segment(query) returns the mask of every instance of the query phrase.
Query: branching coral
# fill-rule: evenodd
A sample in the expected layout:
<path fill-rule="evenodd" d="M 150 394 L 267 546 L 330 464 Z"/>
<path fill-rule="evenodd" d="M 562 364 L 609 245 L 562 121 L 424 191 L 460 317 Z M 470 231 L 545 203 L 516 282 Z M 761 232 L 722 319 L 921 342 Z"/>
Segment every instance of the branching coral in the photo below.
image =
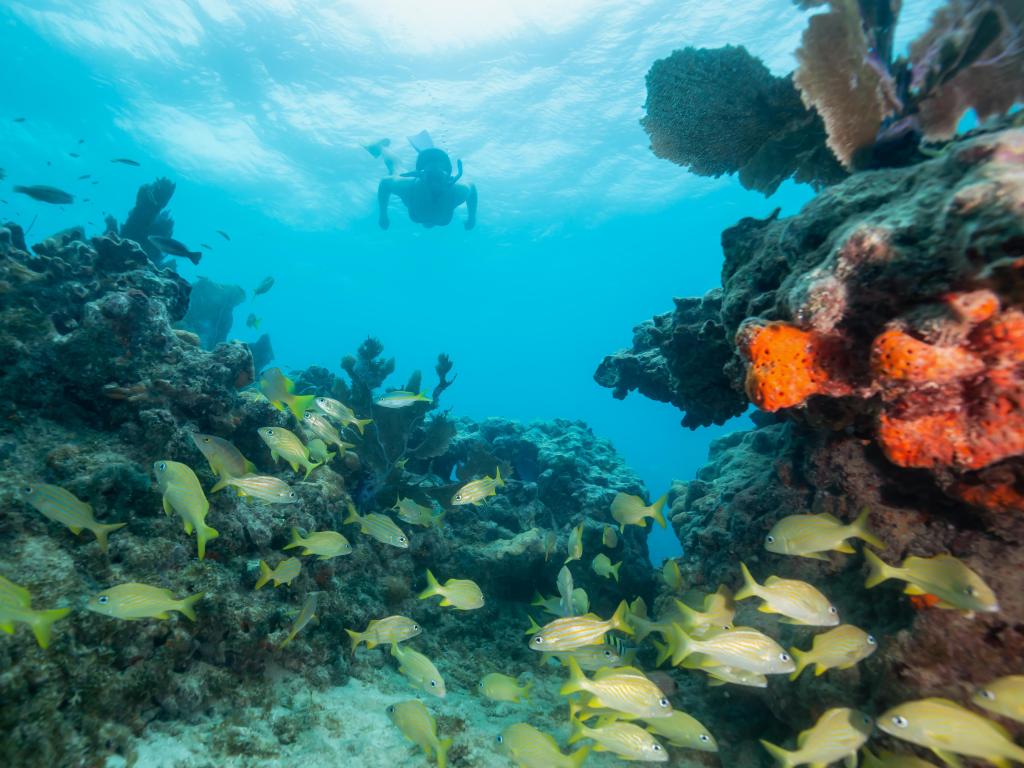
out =
<path fill-rule="evenodd" d="M 655 62 L 647 76 L 647 115 L 641 122 L 650 137 L 652 151 L 700 175 L 716 177 L 739 172 L 742 185 L 770 195 L 788 177 L 820 187 L 839 180 L 844 174 L 824 145 L 825 135 L 821 120 L 803 107 L 791 79 L 774 77 L 761 61 L 741 47 L 726 46 L 715 50 L 688 48 L 674 52 L 670 57 Z"/>

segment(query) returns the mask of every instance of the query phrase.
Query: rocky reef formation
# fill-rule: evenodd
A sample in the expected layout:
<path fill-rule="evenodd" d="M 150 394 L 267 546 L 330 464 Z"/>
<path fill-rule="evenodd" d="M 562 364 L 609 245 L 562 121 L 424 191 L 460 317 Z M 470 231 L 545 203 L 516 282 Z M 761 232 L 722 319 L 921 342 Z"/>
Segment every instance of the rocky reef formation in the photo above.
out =
<path fill-rule="evenodd" d="M 246 299 L 246 293 L 240 286 L 217 283 L 205 277 L 200 277 L 192 286 L 188 311 L 179 326 L 198 335 L 203 349 L 211 349 L 226 340 L 234 322 L 233 310 Z"/>
<path fill-rule="evenodd" d="M 737 562 L 743 560 L 760 579 L 773 574 L 812 582 L 834 601 L 843 619 L 877 635 L 880 650 L 856 668 L 795 681 L 773 680 L 766 691 L 686 691 L 696 714 L 717 725 L 724 764 L 758 764 L 754 740 L 803 729 L 828 706 L 857 706 L 875 714 L 902 700 L 935 695 L 965 701 L 973 687 L 1004 674 L 1017 674 L 1024 654 L 1024 484 L 1024 295 L 1024 130 L 1009 128 L 965 137 L 927 161 L 904 168 L 863 172 L 828 188 L 791 218 L 745 219 L 723 234 L 722 288 L 701 299 L 677 300 L 677 309 L 637 328 L 633 349 L 606 358 L 596 377 L 619 396 L 631 387 L 679 405 L 690 426 L 721 420 L 754 404 L 758 428 L 719 439 L 695 480 L 674 487 L 671 519 L 685 551 L 680 564 L 687 584 L 701 590 L 740 585 Z M 826 562 L 766 553 L 764 535 L 784 515 L 826 512 L 849 521 L 864 507 L 887 550 L 881 555 L 890 563 L 909 555 L 954 554 L 982 576 L 999 597 L 999 612 L 968 617 L 902 596 L 891 583 L 867 591 L 863 557 L 837 554 Z M 786 644 L 807 648 L 812 633 L 743 608 L 736 622 L 763 628 Z M 705 392 L 693 383 L 700 372 L 716 388 Z M 737 722 L 737 699 L 748 714 Z"/>
<path fill-rule="evenodd" d="M 597 552 L 610 500 L 617 491 L 643 493 L 642 485 L 610 447 L 580 423 L 556 422 L 525 425 L 494 418 L 478 424 L 438 410 L 438 399 L 451 382 L 452 361 L 439 357 L 433 404 L 391 411 L 373 404 L 372 394 L 395 369 L 374 339 L 344 361 L 347 379 L 316 368 L 297 374 L 298 390 L 345 397 L 371 424 L 344 434 L 356 447 L 305 477 L 276 467 L 255 429 L 266 426 L 300 427 L 253 389 L 253 359 L 246 344 L 222 343 L 204 350 L 193 333 L 172 328 L 186 313 L 191 287 L 172 270 L 159 268 L 137 244 L 111 233 L 89 239 L 78 229 L 27 247 L 18 225 L 0 226 L 0 382 L 5 393 L 0 441 L 0 496 L 4 498 L 0 574 L 30 590 L 35 607 L 71 607 L 45 650 L 22 625 L 0 641 L 0 754 L 7 764 L 23 766 L 93 765 L 116 753 L 131 761 L 134 740 L 153 720 L 183 720 L 266 705 L 272 680 L 283 671 L 321 689 L 393 663 L 384 648 L 351 655 L 344 628 L 363 629 L 370 620 L 404 613 L 424 628 L 415 646 L 434 660 L 453 688 L 474 689 L 483 671 L 537 668 L 522 634 L 533 593 L 552 594 L 571 527 L 583 521 L 588 552 Z M 224 492 L 210 495 L 208 523 L 219 531 L 201 561 L 179 518 L 164 516 L 151 465 L 165 459 L 192 466 L 207 493 L 215 480 L 191 437 L 197 430 L 231 440 L 260 470 L 286 478 L 298 495 L 298 504 L 269 505 Z M 83 609 L 88 599 L 102 590 L 130 580 L 167 588 L 179 597 L 202 592 L 195 623 L 174 612 L 168 620 L 123 621 Z M 321 562 L 305 557 L 300 575 L 287 588 L 254 590 L 261 559 L 277 565 L 292 529 L 342 531 L 353 543 L 353 554 Z M 423 529 L 401 523 L 411 541 L 408 550 L 389 547 L 342 523 L 348 505 L 385 513 L 400 496 L 445 510 L 444 524 Z M 90 504 L 99 522 L 127 524 L 110 535 L 106 553 L 87 530 L 80 536 L 41 515 L 18 495 L 20 487 L 41 482 L 62 486 Z M 440 578 L 474 578 L 487 597 L 484 609 L 461 612 L 416 599 L 428 567 Z M 623 535 L 613 559 L 624 560 L 622 584 L 635 594 L 653 597 L 644 535 L 635 526 Z M 482 506 L 451 506 L 451 494 L 464 481 L 499 468 L 507 484 Z M 587 589 L 594 610 L 609 614 L 619 599 L 615 584 L 592 573 L 587 560 L 572 566 L 577 586 Z M 286 649 L 278 648 L 307 594 L 317 594 L 319 623 L 305 628 Z M 225 736 L 225 755 L 256 748 Z M 273 729 L 282 742 L 294 738 L 294 725 Z M 419 373 L 409 376 L 409 386 L 419 392 Z M 470 764 L 454 750 L 451 765 Z"/>

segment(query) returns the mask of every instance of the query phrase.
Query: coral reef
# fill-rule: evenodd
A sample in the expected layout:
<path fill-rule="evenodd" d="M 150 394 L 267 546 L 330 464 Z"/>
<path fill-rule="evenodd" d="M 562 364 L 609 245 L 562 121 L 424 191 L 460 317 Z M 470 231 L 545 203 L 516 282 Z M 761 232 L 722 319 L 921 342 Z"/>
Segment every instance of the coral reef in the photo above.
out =
<path fill-rule="evenodd" d="M 176 190 L 176 185 L 168 179 L 160 178 L 149 184 L 140 186 L 136 198 L 136 203 L 119 229 L 115 220 L 111 218 L 107 219 L 107 233 L 115 233 L 138 244 L 155 264 L 162 266 L 165 260 L 162 252 L 148 240 L 150 236 L 172 238 L 174 229 L 174 221 L 169 212 L 165 210 Z"/>
<path fill-rule="evenodd" d="M 31 632 L 19 631 L 0 642 L 0 754 L 8 764 L 23 766 L 102 764 L 109 755 L 134 760 L 137 740 L 154 721 L 203 722 L 212 717 L 225 720 L 209 743 L 215 754 L 273 758 L 294 741 L 296 724 L 282 722 L 260 737 L 229 724 L 246 708 L 264 708 L 274 695 L 274 678 L 291 674 L 316 690 L 345 683 L 351 676 L 376 682 L 391 661 L 384 648 L 351 655 L 342 630 L 391 614 L 409 615 L 424 628 L 416 647 L 435 661 L 454 690 L 473 691 L 482 671 L 535 669 L 536 657 L 522 640 L 533 593 L 552 594 L 571 527 L 583 521 L 588 551 L 596 552 L 615 492 L 643 493 L 643 487 L 610 446 L 579 423 L 558 422 L 523 425 L 498 419 L 477 423 L 439 411 L 438 399 L 453 380 L 451 359 L 439 356 L 432 402 L 394 411 L 375 405 L 372 394 L 396 368 L 372 339 L 343 364 L 348 380 L 316 367 L 295 375 L 298 390 L 343 397 L 373 423 L 343 435 L 356 446 L 305 479 L 275 466 L 255 430 L 265 425 L 302 429 L 253 389 L 253 361 L 247 346 L 231 342 L 205 351 L 194 333 L 172 328 L 186 313 L 191 287 L 172 270 L 158 268 L 135 243 L 111 233 L 88 239 L 77 229 L 27 248 L 19 226 L 0 227 L 0 280 L 16 289 L 0 293 L 0 380 L 6 395 L 0 445 L 0 496 L 4 498 L 0 574 L 30 588 L 37 605 L 73 608 L 56 626 L 49 649 L 38 648 Z M 210 489 L 215 479 L 191 437 L 197 430 L 231 440 L 260 471 L 278 473 L 297 492 L 298 504 L 271 505 Z M 163 515 L 151 465 L 166 458 L 193 467 L 211 504 L 206 522 L 218 530 L 202 561 L 177 518 Z M 153 584 L 180 596 L 202 592 L 195 623 L 176 613 L 166 620 L 125 621 L 83 610 L 88 597 L 126 580 Z M 128 524 L 110 535 L 108 552 L 37 513 L 16 494 L 26 482 L 56 483 L 90 504 L 99 522 Z M 446 511 L 442 524 L 425 528 L 403 525 L 411 541 L 408 550 L 393 549 L 341 523 L 347 504 L 385 514 L 399 496 Z M 352 541 L 353 553 L 322 562 L 303 557 L 302 571 L 290 586 L 254 591 L 261 559 L 274 566 L 283 560 L 292 529 L 341 531 Z M 487 603 L 478 611 L 451 611 L 417 599 L 428 567 L 440 578 L 472 578 L 482 587 Z M 644 533 L 634 526 L 622 536 L 615 554 L 627 589 L 651 599 L 653 589 Z M 507 484 L 482 506 L 450 507 L 454 488 L 499 466 Z M 572 565 L 576 584 L 587 589 L 594 609 L 609 614 L 619 597 L 614 583 L 596 576 L 586 561 Z M 317 594 L 319 624 L 306 626 L 284 650 L 279 648 L 308 594 Z M 421 376 L 413 372 L 407 386 L 419 391 Z M 452 765 L 469 765 L 456 749 Z"/>
<path fill-rule="evenodd" d="M 753 403 L 757 428 L 717 440 L 695 480 L 675 485 L 670 513 L 684 552 L 680 562 L 684 583 L 699 592 L 742 584 L 735 564 L 742 559 L 760 579 L 773 574 L 810 581 L 833 599 L 843 619 L 879 637 L 879 651 L 857 667 L 794 681 L 772 680 L 766 690 L 708 690 L 692 675 L 678 673 L 682 706 L 716 727 L 724 765 L 758 764 L 755 740 L 802 729 L 828 706 L 854 706 L 877 713 L 902 700 L 934 695 L 964 701 L 974 685 L 1014 670 L 1024 651 L 1024 562 L 1018 545 L 1024 536 L 1024 335 L 1021 284 L 1024 266 L 1024 130 L 1006 129 L 978 133 L 952 143 L 939 156 L 909 167 L 862 172 L 824 191 L 792 218 L 745 219 L 723 234 L 722 289 L 679 306 L 703 307 L 703 315 L 668 313 L 637 329 L 632 350 L 607 358 L 597 371 L 602 384 L 634 388 L 693 411 L 689 423 L 707 422 L 708 402 L 736 403 L 718 413 L 730 415 Z M 910 600 L 889 584 L 867 592 L 863 557 L 837 554 L 823 561 L 774 555 L 764 550 L 765 535 L 786 515 L 828 513 L 849 522 L 867 507 L 872 529 L 887 545 L 883 558 L 892 563 L 908 555 L 954 554 L 983 576 L 999 597 L 999 612 L 969 617 Z M 743 607 L 735 622 L 761 628 L 788 646 L 808 647 L 811 632 Z M 709 376 L 723 391 L 696 396 L 686 372 L 687 359 L 673 360 L 668 353 L 675 335 L 686 338 L 692 378 L 716 361 Z M 668 606 L 664 592 L 655 607 Z"/>

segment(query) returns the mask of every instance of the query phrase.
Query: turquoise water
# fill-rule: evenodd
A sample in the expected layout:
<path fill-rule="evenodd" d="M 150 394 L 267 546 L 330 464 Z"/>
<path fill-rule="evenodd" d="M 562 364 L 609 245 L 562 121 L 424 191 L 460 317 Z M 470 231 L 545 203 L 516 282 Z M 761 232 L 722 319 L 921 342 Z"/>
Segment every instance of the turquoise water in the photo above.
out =
<path fill-rule="evenodd" d="M 31 225 L 33 238 L 79 223 L 99 232 L 106 211 L 123 218 L 140 184 L 166 175 L 179 185 L 171 205 L 178 240 L 213 245 L 198 268 L 181 261 L 180 272 L 253 288 L 267 274 L 277 278 L 273 291 L 238 307 L 232 337 L 251 341 L 257 334 L 243 324 L 250 311 L 258 314 L 285 369 L 320 364 L 338 373 L 338 360 L 372 333 L 400 363 L 392 383 L 402 383 L 413 368 L 431 369 L 438 352 L 451 354 L 458 378 L 445 403 L 460 415 L 580 419 L 613 442 L 656 497 L 675 479 L 690 479 L 721 429 L 683 430 L 676 409 L 635 396 L 617 402 L 590 377 L 603 356 L 629 344 L 632 325 L 672 308 L 671 296 L 697 295 L 718 284 L 720 231 L 743 216 L 764 216 L 777 206 L 790 213 L 811 197 L 810 189 L 787 184 L 769 200 L 741 188 L 735 180 L 696 178 L 651 154 L 641 126 L 645 73 L 653 61 L 684 45 L 744 44 L 779 74 L 789 71 L 805 18 L 786 1 L 713 4 L 693 2 L 436 3 L 390 2 L 304 3 L 275 2 L 75 3 L 41 0 L 0 7 L 0 50 L 6 77 L 0 117 L 0 165 L 8 171 L 7 184 L 50 184 L 78 195 L 74 207 L 53 208 L 2 189 L 0 215 Z M 377 228 L 375 189 L 384 167 L 360 146 L 384 136 L 409 166 L 415 153 L 403 138 L 425 129 L 464 166 L 480 193 L 479 224 L 467 233 L 461 209 L 451 227 L 426 230 L 410 222 L 398 202 L 392 201 L 390 231 Z M 934 3 L 909 3 L 900 24 L 901 40 L 917 35 Z M 679 548 L 670 532 L 655 530 L 650 551 L 655 562 Z M 135 159 L 141 167 L 109 163 L 120 157 Z"/>

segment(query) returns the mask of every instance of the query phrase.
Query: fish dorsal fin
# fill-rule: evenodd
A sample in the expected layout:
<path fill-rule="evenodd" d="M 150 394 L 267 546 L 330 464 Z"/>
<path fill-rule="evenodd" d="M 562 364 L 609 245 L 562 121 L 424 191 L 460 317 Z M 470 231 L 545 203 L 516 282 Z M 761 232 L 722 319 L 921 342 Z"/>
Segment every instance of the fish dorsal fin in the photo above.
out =
<path fill-rule="evenodd" d="M 634 667 L 627 666 L 621 667 L 603 667 L 596 672 L 593 680 L 603 680 L 610 676 L 633 676 L 644 677 L 646 680 L 646 675 L 640 670 Z"/>
<path fill-rule="evenodd" d="M 773 575 L 767 578 L 764 583 L 765 586 L 770 586 L 781 582 L 786 581 L 777 576 Z"/>
<path fill-rule="evenodd" d="M 841 521 L 833 515 L 829 513 L 822 513 L 818 516 L 820 520 L 825 521 L 839 525 L 842 525 L 842 521 Z"/>
<path fill-rule="evenodd" d="M 601 621 L 605 621 L 601 617 L 594 613 L 588 613 L 580 617 L 576 617 L 579 618 L 586 619 L 600 622 Z"/>

